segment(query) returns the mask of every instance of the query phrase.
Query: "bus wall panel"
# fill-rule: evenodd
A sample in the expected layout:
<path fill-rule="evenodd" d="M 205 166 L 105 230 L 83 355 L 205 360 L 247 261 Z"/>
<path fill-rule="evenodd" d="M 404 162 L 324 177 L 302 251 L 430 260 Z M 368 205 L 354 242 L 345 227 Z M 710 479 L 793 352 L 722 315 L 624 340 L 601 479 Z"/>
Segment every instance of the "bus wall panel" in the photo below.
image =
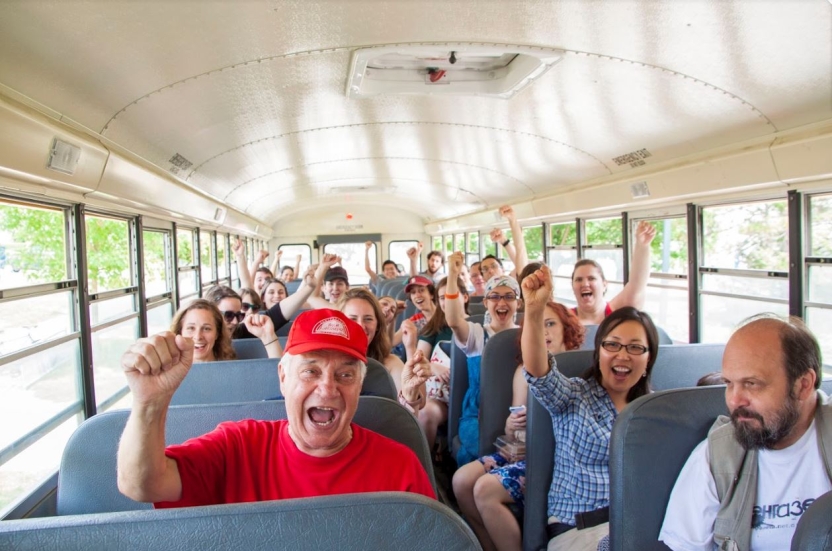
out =
<path fill-rule="evenodd" d="M 273 227 L 274 232 L 285 242 L 294 242 L 291 237 L 306 237 L 310 235 L 319 235 L 355 233 L 403 234 L 415 238 L 424 235 L 424 221 L 419 215 L 404 209 L 395 209 L 388 206 L 350 203 L 346 202 L 341 205 L 332 205 L 315 208 L 315 200 L 309 202 L 314 210 L 303 210 L 282 218 Z"/>
<path fill-rule="evenodd" d="M 832 130 L 828 130 L 824 133 L 808 138 L 779 140 L 771 147 L 771 153 L 777 170 L 782 180 L 789 183 L 808 182 L 832 178 Z"/>
<path fill-rule="evenodd" d="M 55 123 L 43 115 L 0 96 L 0 168 L 6 175 L 22 181 L 42 185 L 52 189 L 68 191 L 75 193 L 93 191 L 98 184 L 109 154 L 108 150 L 99 143 Z M 80 157 L 74 173 L 70 175 L 47 168 L 48 161 L 53 141 L 56 137 L 81 149 Z"/>

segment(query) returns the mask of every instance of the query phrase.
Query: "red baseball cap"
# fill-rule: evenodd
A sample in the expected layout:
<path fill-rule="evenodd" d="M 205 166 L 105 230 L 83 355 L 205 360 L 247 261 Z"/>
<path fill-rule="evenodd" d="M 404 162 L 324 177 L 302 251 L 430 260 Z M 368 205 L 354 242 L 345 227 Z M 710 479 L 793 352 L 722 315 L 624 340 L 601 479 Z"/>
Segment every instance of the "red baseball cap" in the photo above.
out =
<path fill-rule="evenodd" d="M 424 286 L 426 287 L 434 285 L 434 281 L 426 277 L 419 275 L 410 278 L 405 288 L 405 293 L 409 294 L 413 286 Z"/>
<path fill-rule="evenodd" d="M 330 309 L 317 309 L 307 311 L 299 315 L 293 323 L 288 336 L 285 352 L 291 354 L 301 354 L 313 351 L 334 350 L 345 353 L 361 361 L 366 363 L 366 353 L 368 346 L 367 337 L 362 327 L 339 311 Z"/>

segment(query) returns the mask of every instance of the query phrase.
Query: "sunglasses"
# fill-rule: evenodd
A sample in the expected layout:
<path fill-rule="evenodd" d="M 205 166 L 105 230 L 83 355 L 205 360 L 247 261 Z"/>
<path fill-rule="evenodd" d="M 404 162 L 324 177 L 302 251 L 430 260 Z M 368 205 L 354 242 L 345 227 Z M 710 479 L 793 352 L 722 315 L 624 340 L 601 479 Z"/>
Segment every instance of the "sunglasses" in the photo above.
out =
<path fill-rule="evenodd" d="M 238 322 L 242 320 L 245 317 L 245 313 L 241 312 L 226 311 L 222 312 L 224 318 L 226 322 L 231 322 L 235 320 Z"/>
<path fill-rule="evenodd" d="M 248 303 L 246 302 L 242 302 L 242 311 L 245 312 L 249 311 L 249 309 L 253 309 L 256 310 L 257 308 L 255 304 Z"/>

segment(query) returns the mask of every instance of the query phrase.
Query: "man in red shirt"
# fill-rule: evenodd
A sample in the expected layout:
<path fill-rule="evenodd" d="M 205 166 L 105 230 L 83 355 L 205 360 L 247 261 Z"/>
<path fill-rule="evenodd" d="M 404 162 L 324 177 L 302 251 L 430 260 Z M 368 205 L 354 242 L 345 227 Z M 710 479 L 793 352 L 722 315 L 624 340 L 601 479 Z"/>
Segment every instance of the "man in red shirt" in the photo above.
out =
<path fill-rule="evenodd" d="M 164 442 L 166 412 L 172 396 L 193 362 L 193 341 L 167 332 L 136 342 L 121 359 L 133 396 L 133 407 L 118 449 L 118 485 L 121 492 L 134 500 L 155 503 L 157 507 L 174 507 L 243 502 L 374 491 L 408 491 L 436 498 L 428 478 L 416 455 L 405 446 L 352 423 L 366 369 L 366 337 L 361 327 L 338 311 L 324 309 L 305 312 L 294 321 L 278 371 L 288 419 L 281 421 L 248 420 L 222 423 L 212 432 L 166 449 Z M 421 356 L 409 363 L 403 376 L 403 392 L 412 396 L 430 373 L 429 363 Z"/>

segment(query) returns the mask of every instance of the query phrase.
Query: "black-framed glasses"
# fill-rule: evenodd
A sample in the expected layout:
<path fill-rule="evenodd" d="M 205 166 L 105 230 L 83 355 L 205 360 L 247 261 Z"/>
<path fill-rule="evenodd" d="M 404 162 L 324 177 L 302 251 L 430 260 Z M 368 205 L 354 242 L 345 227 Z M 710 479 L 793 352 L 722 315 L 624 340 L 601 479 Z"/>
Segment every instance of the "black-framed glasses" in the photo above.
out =
<path fill-rule="evenodd" d="M 222 313 L 225 321 L 230 323 L 235 320 L 238 322 L 242 320 L 245 316 L 245 312 L 223 311 Z"/>
<path fill-rule="evenodd" d="M 648 350 L 648 348 L 642 345 L 633 343 L 625 345 L 619 342 L 613 341 L 602 341 L 601 346 L 606 350 L 613 353 L 618 352 L 623 348 L 625 348 L 627 352 L 632 355 L 644 355 Z"/>
<path fill-rule="evenodd" d="M 518 298 L 516 294 L 511 293 L 504 295 L 496 294 L 492 294 L 486 295 L 486 299 L 491 301 L 498 302 L 502 299 L 509 303 L 514 302 Z"/>
<path fill-rule="evenodd" d="M 242 302 L 242 311 L 245 312 L 249 311 L 251 309 L 256 311 L 257 308 L 255 304 L 244 302 Z"/>

